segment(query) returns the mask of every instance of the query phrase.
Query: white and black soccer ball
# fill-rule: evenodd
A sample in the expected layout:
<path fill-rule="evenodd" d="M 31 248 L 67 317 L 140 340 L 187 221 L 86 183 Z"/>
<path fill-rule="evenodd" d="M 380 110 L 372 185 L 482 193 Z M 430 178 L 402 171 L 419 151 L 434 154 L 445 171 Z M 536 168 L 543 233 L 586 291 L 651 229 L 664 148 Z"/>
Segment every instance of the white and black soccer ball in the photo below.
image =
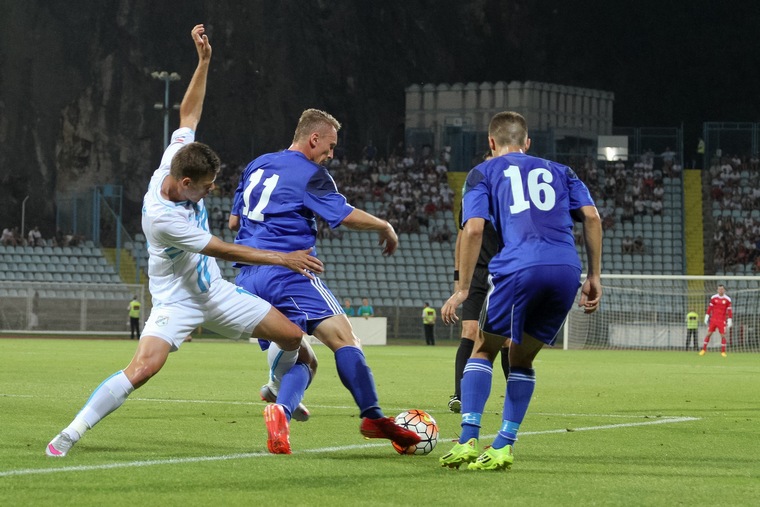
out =
<path fill-rule="evenodd" d="M 405 448 L 393 442 L 392 443 L 395 450 L 400 454 L 407 454 L 424 455 L 430 453 L 435 447 L 438 441 L 439 429 L 435 420 L 427 412 L 417 409 L 413 409 L 401 413 L 395 417 L 395 423 L 404 428 L 416 432 L 422 440 L 417 444 Z"/>

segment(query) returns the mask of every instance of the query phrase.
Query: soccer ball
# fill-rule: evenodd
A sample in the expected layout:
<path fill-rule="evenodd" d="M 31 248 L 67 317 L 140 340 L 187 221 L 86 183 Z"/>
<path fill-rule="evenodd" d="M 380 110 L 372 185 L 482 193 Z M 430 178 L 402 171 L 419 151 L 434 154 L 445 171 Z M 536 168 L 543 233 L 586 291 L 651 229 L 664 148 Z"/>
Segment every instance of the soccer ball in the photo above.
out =
<path fill-rule="evenodd" d="M 436 421 L 427 413 L 421 410 L 414 409 L 400 413 L 395 419 L 395 423 L 404 428 L 415 432 L 421 437 L 421 441 L 417 444 L 405 448 L 393 442 L 392 443 L 395 450 L 400 454 L 409 454 L 424 455 L 429 453 L 433 450 L 437 443 L 439 431 Z"/>

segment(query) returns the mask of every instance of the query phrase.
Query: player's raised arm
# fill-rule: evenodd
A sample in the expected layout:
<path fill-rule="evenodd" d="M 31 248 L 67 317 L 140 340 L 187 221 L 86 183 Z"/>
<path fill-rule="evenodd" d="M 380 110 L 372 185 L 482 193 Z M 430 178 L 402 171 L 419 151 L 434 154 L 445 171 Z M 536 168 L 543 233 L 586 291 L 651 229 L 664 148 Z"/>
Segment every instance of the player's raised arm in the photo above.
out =
<path fill-rule="evenodd" d="M 205 96 L 208 70 L 212 52 L 210 44 L 203 25 L 199 24 L 192 29 L 191 34 L 194 43 L 198 54 L 198 64 L 183 98 L 180 108 L 180 127 L 187 127 L 195 130 L 200 120 Z"/>

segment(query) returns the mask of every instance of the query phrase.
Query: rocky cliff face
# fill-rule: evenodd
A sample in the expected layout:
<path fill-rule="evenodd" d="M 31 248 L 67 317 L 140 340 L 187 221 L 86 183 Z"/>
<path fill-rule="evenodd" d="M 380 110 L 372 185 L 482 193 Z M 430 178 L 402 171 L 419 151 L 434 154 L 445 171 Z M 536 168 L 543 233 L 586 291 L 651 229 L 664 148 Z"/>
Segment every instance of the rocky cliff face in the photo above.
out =
<path fill-rule="evenodd" d="M 417 2 L 289 1 L 217 1 L 187 0 L 181 4 L 140 0 L 107 1 L 2 0 L 0 26 L 0 171 L 1 227 L 20 223 L 21 201 L 28 194 L 26 225 L 39 224 L 46 236 L 53 235 L 55 223 L 55 193 L 110 183 L 124 185 L 128 223 L 139 228 L 139 202 L 162 151 L 163 115 L 152 106 L 163 101 L 164 83 L 150 78 L 154 70 L 178 71 L 183 80 L 170 84 L 170 102 L 179 102 L 197 61 L 188 31 L 197 22 L 206 23 L 214 51 L 208 94 L 197 138 L 213 146 L 228 164 L 246 163 L 254 155 L 288 146 L 299 112 L 310 106 L 331 111 L 343 124 L 341 147 L 356 154 L 369 139 L 383 151 L 403 138 L 404 88 L 412 82 L 462 81 L 487 59 L 483 50 L 493 23 L 484 17 L 495 2 L 421 1 Z M 177 127 L 178 117 L 173 110 L 169 130 Z"/>
<path fill-rule="evenodd" d="M 125 186 L 125 213 L 133 231 L 139 230 L 139 207 L 142 194 L 162 152 L 163 120 L 152 105 L 163 100 L 164 83 L 149 77 L 156 70 L 178 71 L 183 80 L 171 84 L 171 103 L 179 102 L 197 61 L 188 32 L 199 21 L 208 27 L 214 53 L 204 114 L 197 138 L 213 146 L 227 164 L 245 163 L 254 155 L 288 146 L 300 111 L 310 106 L 328 110 L 343 123 L 339 146 L 356 155 L 369 139 L 383 152 L 403 137 L 404 88 L 413 83 L 532 80 L 611 90 L 616 93 L 616 124 L 672 126 L 708 112 L 710 105 L 720 100 L 721 114 L 706 119 L 756 119 L 757 101 L 750 93 L 696 93 L 700 79 L 691 79 L 689 93 L 674 91 L 676 76 L 719 75 L 726 88 L 735 81 L 750 82 L 759 71 L 750 65 L 738 66 L 729 56 L 752 54 L 742 43 L 726 48 L 718 44 L 719 59 L 703 51 L 705 35 L 721 23 L 715 11 L 695 9 L 701 16 L 690 24 L 673 23 L 682 14 L 676 4 L 658 3 L 657 12 L 643 8 L 621 15 L 614 2 L 541 0 L 414 0 L 374 2 L 359 0 L 186 0 L 180 3 L 148 0 L 0 0 L 0 228 L 20 223 L 22 199 L 28 195 L 26 224 L 39 224 L 46 236 L 52 235 L 55 222 L 55 192 L 109 183 Z M 738 28 L 756 26 L 757 10 Z M 177 127 L 178 116 L 172 111 L 171 128 Z M 667 112 L 682 105 L 680 113 Z M 647 100 L 636 100 L 645 91 Z"/>

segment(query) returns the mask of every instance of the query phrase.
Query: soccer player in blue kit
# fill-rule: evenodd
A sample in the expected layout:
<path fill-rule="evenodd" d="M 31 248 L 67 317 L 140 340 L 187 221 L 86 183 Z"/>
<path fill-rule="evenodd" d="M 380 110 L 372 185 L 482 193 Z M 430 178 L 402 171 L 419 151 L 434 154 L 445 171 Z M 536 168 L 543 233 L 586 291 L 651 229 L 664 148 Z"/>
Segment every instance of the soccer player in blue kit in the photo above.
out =
<path fill-rule="evenodd" d="M 309 249 L 315 247 L 317 230 L 315 215 L 319 215 L 333 228 L 343 225 L 354 230 L 377 231 L 384 256 L 394 254 L 398 244 L 398 238 L 392 226 L 387 222 L 349 205 L 323 164 L 333 156 L 340 124 L 331 114 L 315 109 L 307 109 L 300 117 L 291 146 L 287 150 L 263 155 L 251 162 L 244 171 L 235 194 L 228 227 L 239 232 L 234 242 L 246 246 L 284 251 Z M 318 277 L 291 276 L 287 269 L 259 269 L 265 266 L 242 266 L 236 280 L 237 284 L 269 302 L 305 332 L 316 337 L 333 351 L 339 376 L 343 384 L 351 393 L 360 410 L 361 422 L 360 433 L 368 438 L 387 438 L 404 447 L 418 443 L 420 439 L 418 435 L 395 424 L 393 418 L 385 417 L 380 407 L 373 377 L 358 340 L 340 303 Z M 289 421 L 311 379 L 311 371 L 307 364 L 299 362 L 279 379 L 277 402 L 266 406 L 264 413 L 268 432 L 268 449 L 275 454 L 289 454 L 291 450 L 289 439 Z M 269 357 L 274 357 L 270 348 Z"/>
<path fill-rule="evenodd" d="M 480 325 L 482 336 L 466 365 L 462 383 L 462 431 L 457 444 L 439 460 L 442 467 L 456 468 L 466 463 L 471 470 L 497 470 L 510 468 L 513 462 L 513 445 L 533 394 L 536 379 L 532 361 L 544 345 L 553 345 L 557 334 L 571 308 L 580 283 L 581 264 L 576 251 L 572 232 L 574 219 L 582 223 L 588 261 L 588 274 L 582 288 L 579 305 L 589 314 L 597 309 L 602 293 L 600 278 L 602 226 L 598 212 L 586 186 L 568 166 L 524 154 L 530 145 L 526 120 L 516 112 L 503 112 L 495 115 L 489 124 L 488 141 L 494 157 L 472 169 L 467 177 L 463 199 L 463 236 L 461 242 L 458 289 L 442 307 L 442 318 L 448 325 L 458 320 L 455 310 L 467 297 L 481 244 L 484 221 L 490 221 L 499 233 L 501 248 L 489 264 L 490 287 Z M 491 447 L 484 452 L 479 442 L 480 421 L 491 387 L 493 360 L 504 342 L 504 336 L 511 337 L 508 356 L 510 368 L 505 397 L 502 425 Z"/>

